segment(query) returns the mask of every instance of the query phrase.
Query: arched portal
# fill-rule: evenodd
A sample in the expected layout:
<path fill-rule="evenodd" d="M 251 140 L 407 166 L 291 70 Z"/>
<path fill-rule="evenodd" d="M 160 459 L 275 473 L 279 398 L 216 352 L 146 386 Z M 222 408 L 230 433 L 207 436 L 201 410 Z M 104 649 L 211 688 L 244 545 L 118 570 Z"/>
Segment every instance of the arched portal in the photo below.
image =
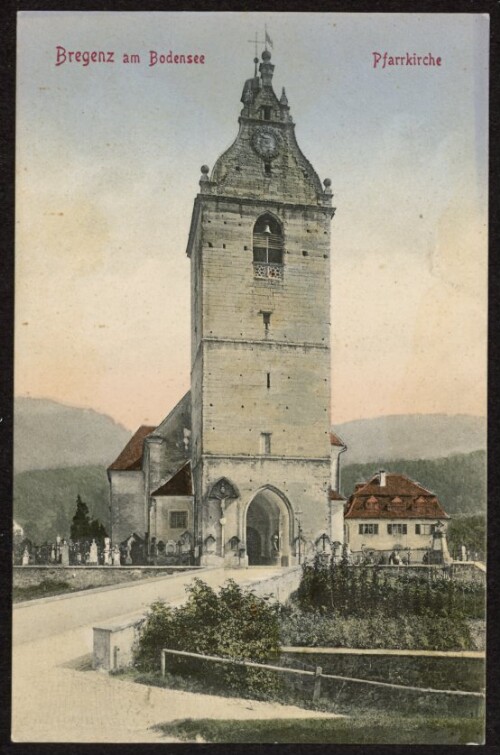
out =
<path fill-rule="evenodd" d="M 270 565 L 274 564 L 286 566 L 290 565 L 290 545 L 293 534 L 293 522 L 288 501 L 280 492 L 270 487 L 266 487 L 257 492 L 250 502 L 246 510 L 245 525 L 245 536 L 247 545 L 248 565 Z"/>

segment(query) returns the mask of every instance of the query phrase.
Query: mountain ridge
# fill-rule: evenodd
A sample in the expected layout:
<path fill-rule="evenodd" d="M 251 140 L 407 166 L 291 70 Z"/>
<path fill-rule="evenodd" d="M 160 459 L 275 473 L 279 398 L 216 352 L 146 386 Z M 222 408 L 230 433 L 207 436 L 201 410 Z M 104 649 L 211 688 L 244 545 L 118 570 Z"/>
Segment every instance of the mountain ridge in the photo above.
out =
<path fill-rule="evenodd" d="M 98 464 L 105 465 L 111 463 L 131 437 L 131 433 L 112 418 L 93 409 L 70 406 L 50 399 L 23 397 L 15 397 L 14 402 L 14 469 L 16 473 L 24 471 L 40 469 L 51 469 Z"/>
<path fill-rule="evenodd" d="M 15 472 L 39 469 L 55 469 L 96 464 L 106 466 L 113 462 L 133 434 L 110 416 L 89 408 L 81 408 L 42 398 L 18 397 L 14 401 L 14 462 Z M 391 415 L 355 420 L 334 425 L 333 429 L 347 445 L 347 450 L 342 459 L 342 464 L 382 462 L 387 459 L 422 459 L 441 458 L 460 453 L 468 453 L 486 448 L 486 418 L 473 415 L 461 414 L 451 415 L 436 413 Z"/>
<path fill-rule="evenodd" d="M 412 414 L 380 416 L 368 419 L 359 419 L 334 425 L 333 430 L 345 442 L 347 449 L 342 459 L 343 464 L 383 462 L 388 459 L 436 459 L 462 453 L 469 453 L 486 448 L 486 418 L 475 415 L 462 414 L 450 415 L 439 413 L 432 414 Z"/>

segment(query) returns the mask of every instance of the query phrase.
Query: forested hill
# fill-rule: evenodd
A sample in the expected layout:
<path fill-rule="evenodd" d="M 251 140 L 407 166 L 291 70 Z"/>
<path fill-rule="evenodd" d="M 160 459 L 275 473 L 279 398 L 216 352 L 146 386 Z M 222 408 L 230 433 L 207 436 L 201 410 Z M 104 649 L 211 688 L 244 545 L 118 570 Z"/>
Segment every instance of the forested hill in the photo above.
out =
<path fill-rule="evenodd" d="M 46 540 L 53 540 L 58 535 L 69 538 L 71 521 L 76 509 L 76 500 L 78 493 L 88 505 L 91 517 L 99 519 L 109 532 L 109 487 L 105 467 L 94 465 L 92 466 L 66 467 L 58 469 L 24 471 L 14 476 L 14 519 L 24 528 L 26 536 L 37 544 L 41 544 Z"/>
<path fill-rule="evenodd" d="M 105 468 L 101 466 L 81 466 L 46 470 L 33 470 L 20 473 L 15 476 L 14 496 L 14 518 L 25 528 L 27 536 L 39 543 L 59 535 L 68 538 L 70 524 L 76 508 L 76 498 L 79 493 L 89 506 L 92 518 L 99 518 L 108 530 L 109 526 L 109 489 Z M 421 460 L 397 460 L 375 463 L 348 465 L 341 468 L 341 487 L 346 498 L 350 495 L 356 482 L 367 480 L 382 467 L 387 471 L 403 473 L 438 495 L 446 511 L 452 516 L 463 514 L 483 514 L 486 510 L 486 455 L 483 450 L 467 454 L 458 454 L 443 459 Z"/>
<path fill-rule="evenodd" d="M 347 498 L 353 491 L 355 483 L 369 480 L 379 469 L 384 469 L 388 472 L 403 473 L 437 495 L 447 513 L 451 515 L 485 513 L 487 505 L 486 480 L 486 451 L 477 451 L 467 454 L 456 454 L 446 458 L 415 460 L 399 459 L 373 463 L 353 464 L 341 466 L 341 491 Z"/>

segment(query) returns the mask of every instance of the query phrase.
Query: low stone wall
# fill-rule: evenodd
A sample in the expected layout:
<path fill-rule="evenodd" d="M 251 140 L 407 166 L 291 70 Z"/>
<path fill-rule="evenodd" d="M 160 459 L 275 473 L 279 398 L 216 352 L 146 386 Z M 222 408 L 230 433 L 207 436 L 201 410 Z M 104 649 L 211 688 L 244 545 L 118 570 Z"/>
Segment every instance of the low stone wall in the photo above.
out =
<path fill-rule="evenodd" d="M 13 583 L 14 587 L 22 588 L 35 586 L 46 580 L 67 582 L 72 590 L 78 590 L 117 584 L 154 577 L 164 576 L 166 574 L 195 568 L 197 567 L 158 567 L 122 566 L 118 567 L 104 566 L 13 566 Z"/>
<path fill-rule="evenodd" d="M 145 620 L 145 614 L 130 618 L 119 624 L 107 623 L 93 628 L 93 669 L 108 672 L 126 668 L 132 664 L 135 647 L 139 639 L 142 626 Z"/>
<path fill-rule="evenodd" d="M 270 596 L 271 600 L 283 603 L 289 598 L 291 594 L 297 590 L 301 581 L 302 569 L 299 565 L 282 571 L 275 575 L 252 585 L 247 588 L 252 590 L 257 596 L 262 597 Z"/>

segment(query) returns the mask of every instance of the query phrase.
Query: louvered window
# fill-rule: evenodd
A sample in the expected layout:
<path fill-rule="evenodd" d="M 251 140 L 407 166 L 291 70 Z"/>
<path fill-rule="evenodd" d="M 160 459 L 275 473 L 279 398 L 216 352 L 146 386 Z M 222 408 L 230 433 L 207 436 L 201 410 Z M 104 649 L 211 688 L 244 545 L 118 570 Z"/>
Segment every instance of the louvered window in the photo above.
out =
<path fill-rule="evenodd" d="M 253 234 L 253 254 L 254 276 L 257 278 L 276 279 L 280 280 L 283 276 L 283 234 L 281 226 L 277 220 L 269 214 L 265 214 L 260 217 L 255 224 Z"/>

